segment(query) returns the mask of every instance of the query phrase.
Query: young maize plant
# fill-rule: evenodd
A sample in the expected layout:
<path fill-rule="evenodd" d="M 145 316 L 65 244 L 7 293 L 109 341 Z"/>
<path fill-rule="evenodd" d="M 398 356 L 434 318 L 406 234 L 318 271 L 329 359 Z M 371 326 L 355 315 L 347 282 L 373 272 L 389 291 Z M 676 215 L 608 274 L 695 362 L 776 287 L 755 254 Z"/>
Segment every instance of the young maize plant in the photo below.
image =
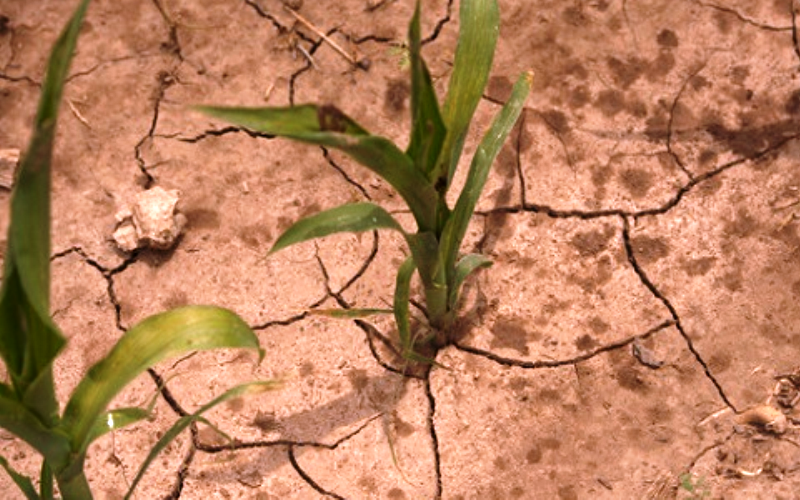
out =
<path fill-rule="evenodd" d="M 417 232 L 407 232 L 392 215 L 378 205 L 368 202 L 348 204 L 319 213 L 297 222 L 281 235 L 269 252 L 274 252 L 296 243 L 340 232 L 358 232 L 389 228 L 403 234 L 411 255 L 398 269 L 393 306 L 403 356 L 410 360 L 431 361 L 420 355 L 420 346 L 440 347 L 450 342 L 449 333 L 457 315 L 461 288 L 466 278 L 475 271 L 492 263 L 480 254 L 460 255 L 460 247 L 493 162 L 520 114 L 532 84 L 532 73 L 522 74 L 514 86 L 511 95 L 482 139 L 470 164 L 466 182 L 453 208 L 447 205 L 446 196 L 461 156 L 467 131 L 488 79 L 499 31 L 499 14 L 496 0 L 462 0 L 460 4 L 460 31 L 445 103 L 440 107 L 427 66 L 421 56 L 420 5 L 418 0 L 408 33 L 408 47 L 411 77 L 411 136 L 405 152 L 388 139 L 368 132 L 335 106 L 309 104 L 290 107 L 251 108 L 199 106 L 201 112 L 251 130 L 340 150 L 380 176 L 396 190 L 406 203 L 416 222 Z M 434 333 L 423 338 L 412 334 L 409 313 L 410 285 L 415 270 L 423 286 L 427 320 Z"/>
<path fill-rule="evenodd" d="M 90 0 L 83 0 L 57 41 L 51 53 L 29 148 L 22 159 L 12 195 L 11 216 L 0 296 L 0 354 L 10 381 L 0 381 L 0 426 L 26 442 L 43 457 L 38 490 L 31 479 L 16 471 L 5 458 L 0 457 L 0 464 L 28 500 L 55 498 L 55 484 L 63 500 L 85 500 L 93 498 L 83 468 L 90 444 L 103 435 L 147 418 L 152 408 L 131 407 L 107 410 L 118 393 L 139 375 L 161 361 L 195 351 L 219 348 L 253 348 L 263 357 L 257 337 L 240 317 L 227 310 L 208 306 L 190 306 L 172 310 L 146 319 L 129 329 L 106 356 L 91 368 L 72 393 L 62 414 L 56 397 L 53 363 L 67 342 L 52 320 L 49 312 L 50 270 L 50 172 L 58 109 L 82 22 Z M 190 415 L 180 418 L 155 445 L 130 486 L 128 498 L 157 454 L 191 423 L 199 420 L 207 423 L 201 414 L 229 399 L 274 388 L 276 382 L 255 382 L 234 387 Z"/>

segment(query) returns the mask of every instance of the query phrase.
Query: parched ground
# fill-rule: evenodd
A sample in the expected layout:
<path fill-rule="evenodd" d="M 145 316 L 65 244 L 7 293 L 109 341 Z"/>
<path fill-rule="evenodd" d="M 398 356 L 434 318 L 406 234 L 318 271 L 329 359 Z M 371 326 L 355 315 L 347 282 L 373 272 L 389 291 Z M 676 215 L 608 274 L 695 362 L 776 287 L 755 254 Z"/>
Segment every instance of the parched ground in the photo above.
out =
<path fill-rule="evenodd" d="M 169 423 L 240 381 L 283 377 L 283 390 L 229 403 L 208 416 L 233 442 L 202 425 L 170 446 L 146 476 L 135 498 L 201 499 L 664 499 L 669 498 L 800 499 L 800 372 L 800 57 L 794 0 L 503 0 L 499 46 L 491 80 L 466 147 L 467 158 L 520 72 L 533 68 L 536 84 L 519 123 L 498 159 L 466 243 L 496 262 L 470 283 L 460 341 L 437 354 L 439 366 L 419 378 L 404 378 L 382 341 L 393 336 L 390 321 L 365 324 L 313 314 L 319 307 L 384 307 L 390 302 L 395 270 L 403 255 L 401 241 L 389 234 L 332 237 L 265 257 L 270 244 L 295 219 L 346 202 L 372 199 L 411 221 L 387 184 L 338 153 L 244 133 L 190 111 L 188 104 L 281 105 L 309 102 L 334 103 L 368 128 L 404 144 L 408 131 L 408 77 L 399 48 L 413 8 L 412 0 L 317 2 L 265 0 L 95 0 L 90 9 L 62 107 L 53 188 L 53 314 L 71 341 L 56 370 L 63 397 L 129 326 L 150 314 L 184 304 L 211 303 L 233 308 L 256 330 L 268 354 L 262 363 L 235 351 L 197 355 L 164 364 L 124 392 L 117 404 L 146 404 L 166 382 L 152 419 L 99 440 L 86 467 L 98 499 L 120 499 L 140 462 Z M 48 51 L 75 1 L 0 0 L 0 149 L 25 149 Z M 137 193 L 154 186 L 180 190 L 188 227 L 173 250 L 122 254 L 111 241 L 116 211 Z M 425 53 L 440 92 L 447 85 L 456 39 L 458 1 L 424 1 Z M 0 433 L 0 452 L 22 470 L 36 474 L 36 456 L 6 433 Z M 288 4 L 352 56 L 350 62 L 283 6 Z M 0 497 L 17 498 L 8 477 L 0 476 Z M 8 182 L 0 188 L 0 207 L 9 206 Z M 0 211 L 0 235 L 7 231 L 8 211 Z"/>

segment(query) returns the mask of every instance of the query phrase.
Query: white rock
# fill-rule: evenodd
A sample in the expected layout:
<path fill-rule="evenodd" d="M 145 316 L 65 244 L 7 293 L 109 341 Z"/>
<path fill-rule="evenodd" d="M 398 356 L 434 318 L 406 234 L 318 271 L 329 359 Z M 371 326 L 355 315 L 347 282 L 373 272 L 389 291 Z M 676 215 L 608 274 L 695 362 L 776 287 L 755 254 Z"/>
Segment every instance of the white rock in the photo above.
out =
<path fill-rule="evenodd" d="M 187 223 L 187 218 L 176 209 L 181 195 L 178 190 L 165 190 L 160 187 L 156 187 L 138 194 L 133 205 L 124 207 L 115 215 L 117 226 L 113 236 L 119 248 L 127 253 L 139 248 L 147 247 L 164 250 L 172 247 Z"/>
<path fill-rule="evenodd" d="M 127 252 L 131 252 L 135 250 L 139 247 L 139 239 L 135 228 L 132 222 L 129 220 L 118 225 L 113 234 L 113 238 L 120 250 Z"/>

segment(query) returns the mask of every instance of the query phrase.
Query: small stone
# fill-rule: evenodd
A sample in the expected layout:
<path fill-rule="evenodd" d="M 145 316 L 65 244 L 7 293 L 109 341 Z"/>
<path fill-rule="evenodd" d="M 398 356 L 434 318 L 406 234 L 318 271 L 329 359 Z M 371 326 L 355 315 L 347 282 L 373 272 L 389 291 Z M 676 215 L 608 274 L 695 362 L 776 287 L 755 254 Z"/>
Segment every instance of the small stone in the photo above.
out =
<path fill-rule="evenodd" d="M 139 239 L 135 228 L 132 222 L 128 220 L 118 226 L 113 234 L 113 238 L 120 250 L 127 252 L 131 252 L 135 250 L 139 247 Z"/>
<path fill-rule="evenodd" d="M 181 233 L 187 222 L 186 217 L 177 210 L 180 194 L 178 190 L 165 190 L 159 186 L 136 195 L 135 203 L 130 207 L 123 207 L 115 216 L 118 224 L 113 236 L 119 248 L 127 253 L 136 249 L 148 247 L 163 250 L 171 248 Z"/>
<path fill-rule="evenodd" d="M 13 186 L 16 173 L 20 158 L 20 150 L 12 148 L 10 149 L 0 149 L 0 188 L 11 189 Z"/>

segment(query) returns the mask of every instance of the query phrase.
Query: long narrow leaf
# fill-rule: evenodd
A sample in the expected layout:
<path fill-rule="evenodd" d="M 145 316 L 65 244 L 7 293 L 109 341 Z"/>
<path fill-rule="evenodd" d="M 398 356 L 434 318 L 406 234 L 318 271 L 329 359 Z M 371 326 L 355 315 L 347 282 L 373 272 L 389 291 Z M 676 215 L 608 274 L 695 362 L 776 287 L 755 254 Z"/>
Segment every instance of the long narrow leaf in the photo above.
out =
<path fill-rule="evenodd" d="M 442 258 L 448 271 L 453 268 L 462 241 L 493 162 L 517 120 L 522 110 L 532 84 L 533 73 L 526 73 L 519 78 L 514 86 L 511 96 L 499 113 L 479 145 L 471 163 L 465 186 L 460 194 L 455 207 L 443 231 L 441 248 L 442 252 Z"/>
<path fill-rule="evenodd" d="M 486 268 L 492 265 L 492 261 L 483 255 L 477 254 L 468 254 L 461 259 L 456 265 L 452 285 L 449 290 L 448 307 L 451 311 L 456 309 L 461 287 L 468 276 L 479 269 Z"/>
<path fill-rule="evenodd" d="M 81 25 L 88 6 L 88 0 L 83 0 L 55 43 L 49 59 L 30 144 L 20 163 L 11 202 L 11 219 L 2 288 L 0 292 L 0 354 L 5 362 L 17 394 L 48 426 L 56 423 L 58 410 L 51 369 L 52 362 L 66 341 L 49 318 L 50 198 L 50 173 L 55 133 L 59 107 Z"/>
<path fill-rule="evenodd" d="M 27 500 L 41 500 L 30 478 L 21 474 L 14 469 L 3 456 L 0 456 L 0 467 L 2 467 L 25 496 Z"/>
<path fill-rule="evenodd" d="M 42 500 L 54 500 L 55 497 L 54 492 L 54 475 L 48 461 L 44 460 L 42 464 L 40 475 L 40 496 Z"/>
<path fill-rule="evenodd" d="M 372 203 L 364 202 L 344 205 L 327 210 L 300 220 L 287 229 L 274 244 L 268 253 L 273 253 L 293 244 L 342 232 L 360 232 L 381 229 L 393 229 L 404 233 L 403 229 L 393 216 L 379 206 Z"/>
<path fill-rule="evenodd" d="M 468 128 L 486 85 L 492 65 L 499 29 L 499 11 L 496 0 L 462 0 L 460 5 L 459 34 L 454 61 L 453 69 L 443 110 L 443 117 L 447 133 L 442 153 L 436 169 L 429 178 L 438 187 L 446 191 L 452 179 L 461 155 Z"/>
<path fill-rule="evenodd" d="M 420 14 L 421 8 L 418 0 L 409 30 L 409 53 L 412 79 L 411 102 L 412 127 L 411 138 L 407 153 L 413 160 L 418 170 L 428 176 L 435 167 L 440 154 L 446 133 L 445 127 L 440 112 L 438 102 L 428 69 L 421 55 Z"/>
<path fill-rule="evenodd" d="M 367 308 L 352 308 L 350 309 L 313 309 L 309 310 L 309 314 L 324 316 L 339 319 L 359 319 L 372 316 L 379 315 L 393 314 L 393 309 Z"/>
<path fill-rule="evenodd" d="M 411 279 L 416 268 L 413 257 L 408 257 L 400 267 L 396 277 L 396 284 L 393 304 L 394 314 L 401 346 L 401 351 L 404 356 L 408 353 L 413 351 L 413 342 L 410 327 L 409 305 L 410 299 L 410 287 Z"/>
<path fill-rule="evenodd" d="M 235 387 L 227 391 L 202 407 L 194 413 L 180 418 L 159 440 L 153 447 L 145 460 L 141 465 L 125 497 L 126 500 L 130 498 L 138 484 L 141 480 L 151 464 L 162 450 L 170 443 L 193 422 L 200 420 L 203 421 L 202 414 L 222 403 L 229 400 L 239 397 L 261 393 L 278 388 L 280 383 L 272 381 L 263 381 L 244 384 Z"/>
<path fill-rule="evenodd" d="M 85 451 L 89 444 L 94 429 L 109 403 L 129 383 L 148 368 L 159 362 L 188 352 L 221 348 L 244 348 L 257 349 L 263 358 L 257 337 L 237 315 L 225 309 L 207 306 L 188 306 L 149 317 L 126 332 L 107 356 L 91 368 L 74 392 L 67 405 L 64 415 L 64 425 L 71 438 L 73 451 L 79 454 Z"/>
<path fill-rule="evenodd" d="M 417 171 L 411 158 L 399 149 L 390 141 L 382 137 L 369 134 L 349 117 L 333 106 L 304 105 L 285 108 L 249 108 L 201 106 L 194 108 L 206 114 L 255 131 L 284 137 L 308 143 L 339 149 L 386 180 L 403 198 L 412 212 L 421 230 L 430 230 L 435 226 L 436 192 L 423 173 Z"/>

